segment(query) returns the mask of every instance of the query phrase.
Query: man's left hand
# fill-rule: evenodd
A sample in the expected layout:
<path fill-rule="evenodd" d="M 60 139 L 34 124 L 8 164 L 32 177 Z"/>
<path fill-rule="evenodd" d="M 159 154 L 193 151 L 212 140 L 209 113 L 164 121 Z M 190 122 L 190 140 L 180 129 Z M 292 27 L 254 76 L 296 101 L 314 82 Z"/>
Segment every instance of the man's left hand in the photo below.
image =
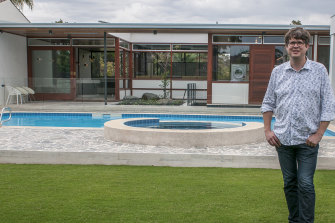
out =
<path fill-rule="evenodd" d="M 306 141 L 306 144 L 311 147 L 316 147 L 317 144 L 321 141 L 322 137 L 323 136 L 317 133 L 314 133 L 316 134 L 312 134 Z"/>

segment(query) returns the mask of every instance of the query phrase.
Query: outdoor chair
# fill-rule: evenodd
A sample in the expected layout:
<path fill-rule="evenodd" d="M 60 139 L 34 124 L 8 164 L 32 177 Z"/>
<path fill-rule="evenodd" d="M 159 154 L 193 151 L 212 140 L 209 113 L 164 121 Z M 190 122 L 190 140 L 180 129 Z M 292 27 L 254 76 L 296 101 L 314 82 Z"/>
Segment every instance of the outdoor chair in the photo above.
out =
<path fill-rule="evenodd" d="M 9 101 L 12 96 L 16 96 L 17 100 L 16 99 L 18 105 L 19 103 L 19 96 L 21 101 L 21 105 L 22 103 L 22 93 L 17 89 L 11 86 L 5 86 L 6 90 L 7 88 L 8 93 L 8 97 L 6 102 L 6 106 L 7 105 Z"/>
<path fill-rule="evenodd" d="M 19 91 L 20 91 L 21 95 L 21 97 L 24 96 L 26 96 L 27 100 L 28 103 L 29 97 L 29 92 L 23 88 L 21 87 L 13 87 L 16 89 Z M 23 101 L 24 103 L 24 100 Z"/>
<path fill-rule="evenodd" d="M 21 87 L 28 92 L 28 95 L 31 101 L 34 100 L 35 100 L 34 93 L 35 95 L 35 91 L 31 88 L 25 86 Z"/>

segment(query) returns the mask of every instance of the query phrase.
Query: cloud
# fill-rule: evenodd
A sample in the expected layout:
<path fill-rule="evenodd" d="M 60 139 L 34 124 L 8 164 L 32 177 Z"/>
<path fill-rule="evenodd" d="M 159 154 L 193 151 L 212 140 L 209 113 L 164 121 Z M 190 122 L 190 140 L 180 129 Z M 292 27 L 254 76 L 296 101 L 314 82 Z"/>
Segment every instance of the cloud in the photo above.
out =
<path fill-rule="evenodd" d="M 329 25 L 330 18 L 333 14 L 333 0 L 320 0 L 322 1 L 309 0 L 298 2 L 287 0 L 278 1 L 272 0 L 188 0 L 172 0 L 168 1 L 164 0 L 114 0 L 110 1 L 106 0 L 97 1 L 87 0 L 82 1 L 76 0 L 71 1 L 59 0 L 34 0 L 34 8 L 31 12 L 26 6 L 23 12 L 31 22 L 53 22 L 61 19 L 68 22 L 87 22 L 94 23 L 100 20 L 117 23 L 214 23 L 216 22 L 228 24 L 289 24 L 293 19 L 302 21 L 303 24 L 314 25 Z"/>

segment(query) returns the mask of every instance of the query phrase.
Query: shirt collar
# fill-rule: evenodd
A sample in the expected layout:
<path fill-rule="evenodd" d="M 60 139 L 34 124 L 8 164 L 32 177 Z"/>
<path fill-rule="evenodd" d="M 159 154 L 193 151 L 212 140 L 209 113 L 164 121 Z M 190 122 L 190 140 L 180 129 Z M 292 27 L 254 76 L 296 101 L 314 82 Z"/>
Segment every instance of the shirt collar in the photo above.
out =
<path fill-rule="evenodd" d="M 306 56 L 306 61 L 304 65 L 301 69 L 302 70 L 307 69 L 305 70 L 310 70 L 311 68 L 311 62 Z M 291 65 L 290 62 L 291 61 L 288 61 L 285 66 L 285 70 L 290 70 L 288 69 L 294 70 Z"/>

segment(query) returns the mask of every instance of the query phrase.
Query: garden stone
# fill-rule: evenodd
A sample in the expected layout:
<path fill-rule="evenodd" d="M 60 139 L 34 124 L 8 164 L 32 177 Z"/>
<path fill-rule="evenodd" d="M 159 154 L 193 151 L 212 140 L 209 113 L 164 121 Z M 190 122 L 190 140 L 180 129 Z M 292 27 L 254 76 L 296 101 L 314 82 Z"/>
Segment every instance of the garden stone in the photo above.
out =
<path fill-rule="evenodd" d="M 144 93 L 142 97 L 143 100 L 158 100 L 159 98 L 159 96 L 155 94 L 151 93 Z"/>

